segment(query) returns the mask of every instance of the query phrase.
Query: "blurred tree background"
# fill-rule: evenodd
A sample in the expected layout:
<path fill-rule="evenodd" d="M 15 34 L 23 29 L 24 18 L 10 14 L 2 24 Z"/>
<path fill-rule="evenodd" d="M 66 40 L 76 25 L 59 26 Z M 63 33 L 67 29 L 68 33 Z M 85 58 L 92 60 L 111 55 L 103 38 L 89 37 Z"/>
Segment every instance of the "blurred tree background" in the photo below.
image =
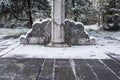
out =
<path fill-rule="evenodd" d="M 1 22 L 3 22 L 11 24 L 16 23 L 16 22 L 22 24 L 23 22 L 23 25 L 31 27 L 31 26 L 33 22 L 36 17 L 40 17 L 40 15 L 42 15 L 41 17 L 50 17 L 51 9 L 49 2 L 46 0 L 7 0 L 2 2 L 1 0 L 0 10 L 0 14 Z M 40 14 L 41 12 L 42 14 Z"/>
<path fill-rule="evenodd" d="M 0 27 L 8 27 L 13 28 L 17 26 L 19 26 L 26 27 L 26 26 L 31 28 L 31 26 L 33 22 L 35 19 L 46 18 L 51 17 L 51 1 L 53 0 L 1 0 L 0 3 Z M 65 14 L 66 18 L 71 19 L 75 21 L 80 21 L 84 23 L 85 25 L 89 25 L 99 23 L 99 25 L 102 24 L 107 23 L 108 19 L 115 15 L 116 14 L 120 15 L 120 0 L 66 0 L 65 4 L 66 8 L 66 10 Z"/>
<path fill-rule="evenodd" d="M 108 29 L 116 29 L 120 28 L 120 0 L 101 0 L 101 3 L 100 10 L 102 18 L 103 28 Z"/>
<path fill-rule="evenodd" d="M 91 24 L 96 23 L 97 20 L 95 20 L 97 16 L 97 10 L 95 8 L 94 4 L 94 0 L 66 0 L 66 17 L 74 20 L 75 21 L 80 21 L 84 23 L 85 24 Z"/>

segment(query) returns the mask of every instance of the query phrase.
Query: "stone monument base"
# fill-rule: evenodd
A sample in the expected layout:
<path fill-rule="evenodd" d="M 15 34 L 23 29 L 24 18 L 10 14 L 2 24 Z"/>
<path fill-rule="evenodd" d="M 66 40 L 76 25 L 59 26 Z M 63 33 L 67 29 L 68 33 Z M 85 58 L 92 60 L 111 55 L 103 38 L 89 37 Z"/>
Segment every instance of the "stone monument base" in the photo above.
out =
<path fill-rule="evenodd" d="M 64 47 L 68 47 L 70 46 L 64 43 L 54 43 L 50 42 L 47 46 L 48 47 L 55 47 L 59 48 Z"/>
<path fill-rule="evenodd" d="M 92 45 L 96 44 L 96 42 L 95 38 L 89 36 L 89 35 L 84 29 L 84 25 L 80 22 L 76 22 L 68 20 L 65 20 L 64 31 L 65 29 L 64 33 L 65 31 L 65 36 L 64 41 L 65 39 L 64 45 L 63 43 L 61 44 L 57 43 L 56 45 L 56 43 L 52 43 L 51 40 L 51 19 L 45 19 L 47 20 L 40 21 L 36 21 L 33 23 L 33 27 L 32 28 L 26 35 L 22 35 L 20 38 L 20 43 L 23 44 L 38 44 L 48 46 L 56 47 L 60 47 L 76 45 Z"/>

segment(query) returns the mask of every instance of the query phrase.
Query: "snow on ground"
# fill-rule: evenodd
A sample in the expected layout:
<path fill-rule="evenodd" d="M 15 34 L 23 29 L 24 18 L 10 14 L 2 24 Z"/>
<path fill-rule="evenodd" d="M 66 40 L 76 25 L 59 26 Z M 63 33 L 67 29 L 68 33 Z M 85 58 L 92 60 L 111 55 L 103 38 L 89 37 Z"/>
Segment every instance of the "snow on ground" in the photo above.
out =
<path fill-rule="evenodd" d="M 0 50 L 3 46 L 1 46 L 1 43 L 4 43 L 6 41 L 7 42 L 9 43 L 11 42 L 12 45 L 11 45 L 11 48 L 5 49 L 2 52 L 0 52 L 0 56 L 1 54 L 5 54 L 4 56 L 1 57 L 15 57 L 15 58 L 17 57 L 17 58 L 74 58 L 74 59 L 81 59 L 81 58 L 84 58 L 84 59 L 108 59 L 109 57 L 107 56 L 107 54 L 115 53 L 114 54 L 120 54 L 120 31 L 116 31 L 116 32 L 102 31 L 102 30 L 99 30 L 100 28 L 95 25 L 90 26 L 93 28 L 86 28 L 89 31 L 90 36 L 95 36 L 96 37 L 97 44 L 96 45 L 80 45 L 80 46 L 64 47 L 64 48 L 50 48 L 50 47 L 44 47 L 44 46 L 40 46 L 40 45 L 21 45 L 19 46 L 19 40 L 18 39 L 9 39 L 7 41 L 5 40 L 5 41 L 0 42 Z M 95 29 L 99 28 L 98 30 Z M 7 54 L 5 54 L 6 52 Z M 10 47 L 10 46 L 7 46 Z M 18 47 L 16 48 L 16 47 Z M 8 50 L 8 49 L 10 49 Z M 92 26 L 93 26 L 93 27 Z M 1 40 L 0 40 L 1 41 Z M 15 43 L 16 42 L 16 43 Z M 7 50 L 8 50 L 8 51 Z M 10 50 L 10 51 L 9 51 Z"/>
<path fill-rule="evenodd" d="M 4 56 L 2 57 L 18 57 L 33 58 L 70 58 L 68 59 L 72 58 L 77 59 L 85 58 L 89 59 L 87 58 L 92 59 L 104 59 L 109 58 L 104 52 L 104 50 L 98 50 L 100 49 L 95 46 L 75 46 L 67 48 L 53 48 L 47 47 L 36 45 L 28 45 L 24 46 L 22 45 L 20 46 L 14 50 L 10 52 Z"/>
<path fill-rule="evenodd" d="M 1 56 L 7 53 L 12 50 L 19 45 L 18 39 L 17 39 L 9 38 L 11 39 L 4 40 L 0 40 L 0 56 Z"/>
<path fill-rule="evenodd" d="M 16 36 L 18 37 L 22 34 L 24 34 L 30 29 L 24 29 L 26 28 L 22 29 L 18 28 L 16 29 L 12 29 L 0 28 L 0 56 L 3 55 L 17 47 L 19 44 L 19 38 L 15 38 Z"/>
<path fill-rule="evenodd" d="M 86 31 L 88 31 L 92 30 L 96 31 L 100 30 L 101 26 L 99 27 L 98 28 L 98 24 L 93 24 L 95 25 L 85 25 L 84 27 Z"/>
<path fill-rule="evenodd" d="M 0 28 L 0 37 L 3 36 L 1 37 L 5 36 L 16 35 L 17 33 L 17 35 L 25 33 L 30 29 L 23 28 L 19 29 L 21 28 L 12 29 Z"/>

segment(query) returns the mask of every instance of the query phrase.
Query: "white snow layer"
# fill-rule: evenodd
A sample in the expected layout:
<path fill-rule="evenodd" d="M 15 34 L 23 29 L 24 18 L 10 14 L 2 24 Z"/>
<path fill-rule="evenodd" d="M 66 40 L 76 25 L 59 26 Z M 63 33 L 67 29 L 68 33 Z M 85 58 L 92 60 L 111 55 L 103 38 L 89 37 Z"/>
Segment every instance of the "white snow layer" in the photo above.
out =
<path fill-rule="evenodd" d="M 95 30 L 96 31 L 100 30 L 101 26 L 98 27 L 98 24 L 93 24 L 95 25 L 86 25 L 84 26 L 85 30 L 90 31 L 91 30 Z"/>
<path fill-rule="evenodd" d="M 69 58 L 79 59 L 83 58 L 92 59 L 103 59 L 110 58 L 105 54 L 104 50 L 101 50 L 96 47 L 98 46 L 76 46 L 64 48 L 54 48 L 46 47 L 38 45 L 28 45 L 24 46 L 22 45 L 20 46 L 14 50 L 5 55 L 4 57 L 12 57 L 16 56 L 14 57 L 18 56 L 18 57 L 20 56 L 28 58 L 67 58 L 71 59 Z"/>

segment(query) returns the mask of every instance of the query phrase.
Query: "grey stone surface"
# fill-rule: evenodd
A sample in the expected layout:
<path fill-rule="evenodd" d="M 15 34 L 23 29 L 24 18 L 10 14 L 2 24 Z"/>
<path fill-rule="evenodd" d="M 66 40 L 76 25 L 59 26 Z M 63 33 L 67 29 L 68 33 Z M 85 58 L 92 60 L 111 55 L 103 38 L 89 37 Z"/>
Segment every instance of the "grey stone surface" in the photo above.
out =
<path fill-rule="evenodd" d="M 86 60 L 87 62 L 90 66 L 91 67 L 105 67 L 105 65 L 98 60 L 94 59 L 88 59 Z"/>
<path fill-rule="evenodd" d="M 93 72 L 85 61 L 85 60 L 80 59 L 82 60 L 78 59 L 75 59 L 77 60 L 74 60 L 76 67 L 75 65 L 76 76 L 77 76 L 79 80 L 98 80 L 94 74 Z"/>
<path fill-rule="evenodd" d="M 117 76 L 116 78 L 116 75 L 111 72 L 108 68 L 100 67 L 94 67 L 92 68 L 97 75 L 99 79 L 100 80 L 120 80 Z"/>
<path fill-rule="evenodd" d="M 54 63 L 54 59 L 46 59 L 44 63 L 40 73 L 38 77 L 38 80 L 53 80 L 54 76 L 53 78 L 53 73 Z"/>
<path fill-rule="evenodd" d="M 100 80 L 120 80 L 118 70 L 119 72 L 120 66 L 118 62 L 117 64 L 114 60 L 110 59 L 104 59 L 102 60 L 86 60 L 90 66 L 91 68 L 96 74 L 99 79 Z"/>
<path fill-rule="evenodd" d="M 116 62 L 110 59 L 106 59 L 108 60 L 101 60 L 109 67 L 120 77 L 120 70 L 119 72 L 120 68 L 120 64 L 119 64 Z"/>
<path fill-rule="evenodd" d="M 54 80 L 76 80 L 73 72 L 71 67 L 56 67 L 55 70 L 55 76 Z"/>
<path fill-rule="evenodd" d="M 30 58 L 19 59 L 11 58 L 0 58 L 0 76 L 0 80 L 120 80 L 119 75 L 120 67 L 119 63 L 114 62 L 114 60 L 112 59 L 107 59 L 103 60 L 99 59 L 88 60 L 78 59 L 50 59 Z M 72 60 L 74 61 L 72 62 L 71 60 Z"/>
<path fill-rule="evenodd" d="M 44 61 L 44 59 L 29 59 L 24 65 L 21 69 L 17 74 L 15 78 L 13 79 L 16 80 L 36 80 L 37 76 L 38 76 L 40 71 L 41 71 L 42 65 Z M 22 60 L 21 61 L 22 63 Z"/>
<path fill-rule="evenodd" d="M 70 62 L 68 59 L 56 59 L 55 66 L 58 67 L 71 67 Z"/>
<path fill-rule="evenodd" d="M 73 45 L 84 44 L 88 44 L 89 41 L 90 43 L 90 39 L 88 35 L 85 31 L 84 29 L 84 25 L 82 23 L 78 22 L 70 21 L 71 20 L 66 20 L 65 23 L 65 42 L 68 44 Z"/>
<path fill-rule="evenodd" d="M 20 39 L 20 42 L 23 44 L 37 44 L 46 45 L 50 43 L 51 39 L 51 19 L 48 19 L 44 20 L 40 22 L 41 21 L 37 22 L 34 22 L 33 24 L 33 28 L 24 36 L 22 35 Z M 65 29 L 65 43 L 69 45 L 79 45 L 83 44 L 81 45 L 86 44 L 95 44 L 95 40 L 94 38 L 90 38 L 88 34 L 84 29 L 84 25 L 80 22 L 76 22 L 68 20 L 65 20 L 64 31 Z"/>

